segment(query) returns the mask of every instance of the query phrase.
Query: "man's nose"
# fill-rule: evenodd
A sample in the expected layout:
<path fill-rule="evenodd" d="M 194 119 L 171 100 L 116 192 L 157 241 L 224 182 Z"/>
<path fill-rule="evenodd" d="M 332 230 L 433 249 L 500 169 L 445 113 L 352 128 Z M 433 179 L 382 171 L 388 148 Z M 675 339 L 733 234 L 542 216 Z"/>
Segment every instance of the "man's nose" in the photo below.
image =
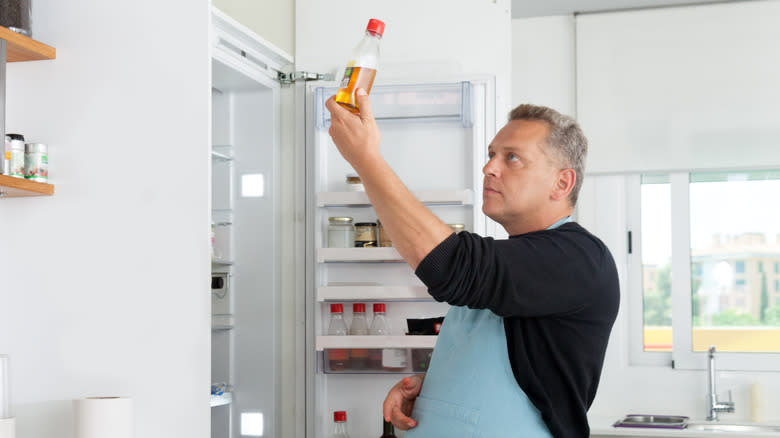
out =
<path fill-rule="evenodd" d="M 488 176 L 497 177 L 499 173 L 498 165 L 495 162 L 495 156 L 488 159 L 487 163 L 483 167 L 483 175 Z"/>

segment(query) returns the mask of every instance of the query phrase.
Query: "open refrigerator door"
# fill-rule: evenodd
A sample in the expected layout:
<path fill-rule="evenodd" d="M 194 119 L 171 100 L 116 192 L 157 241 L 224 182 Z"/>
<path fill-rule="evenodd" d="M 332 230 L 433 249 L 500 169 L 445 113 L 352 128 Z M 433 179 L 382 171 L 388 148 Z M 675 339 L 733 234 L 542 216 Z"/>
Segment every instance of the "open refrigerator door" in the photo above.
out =
<path fill-rule="evenodd" d="M 308 84 L 306 94 L 306 257 L 306 437 L 328 437 L 333 426 L 333 411 L 346 411 L 350 436 L 380 436 L 382 432 L 382 404 L 387 391 L 404 376 L 425 371 L 436 340 L 435 332 L 418 331 L 409 324 L 446 315 L 449 305 L 432 300 L 424 286 L 394 248 L 382 245 L 382 238 L 375 233 L 373 244 L 369 233 L 376 232 L 377 216 L 365 193 L 348 183 L 347 177 L 357 174 L 340 155 L 328 134 L 330 115 L 324 106 L 325 100 L 337 91 L 336 85 Z M 382 134 L 381 154 L 406 185 L 434 214 L 454 228 L 486 235 L 488 225 L 481 211 L 482 169 L 486 159 L 488 143 L 494 134 L 495 121 L 494 82 L 490 77 L 448 82 L 385 85 L 375 84 L 371 92 L 372 107 Z M 383 334 L 328 335 L 332 304 L 341 304 L 347 328 L 356 320 L 352 310 L 364 308 L 368 326 L 376 316 L 373 304 L 383 304 L 388 328 Z M 356 238 L 360 247 L 328 238 L 330 223 L 347 219 L 358 226 Z"/>

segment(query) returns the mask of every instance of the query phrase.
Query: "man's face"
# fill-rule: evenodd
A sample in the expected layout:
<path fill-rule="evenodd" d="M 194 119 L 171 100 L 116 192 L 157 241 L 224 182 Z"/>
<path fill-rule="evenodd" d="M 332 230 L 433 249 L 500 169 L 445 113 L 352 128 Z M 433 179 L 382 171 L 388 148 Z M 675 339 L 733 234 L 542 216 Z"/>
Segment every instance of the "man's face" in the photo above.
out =
<path fill-rule="evenodd" d="M 498 132 L 488 149 L 489 160 L 483 168 L 484 182 L 482 212 L 506 228 L 539 209 L 544 209 L 550 205 L 550 195 L 555 186 L 559 169 L 554 166 L 551 159 L 546 155 L 543 149 L 548 132 L 548 126 L 542 122 L 525 120 L 513 120 Z"/>

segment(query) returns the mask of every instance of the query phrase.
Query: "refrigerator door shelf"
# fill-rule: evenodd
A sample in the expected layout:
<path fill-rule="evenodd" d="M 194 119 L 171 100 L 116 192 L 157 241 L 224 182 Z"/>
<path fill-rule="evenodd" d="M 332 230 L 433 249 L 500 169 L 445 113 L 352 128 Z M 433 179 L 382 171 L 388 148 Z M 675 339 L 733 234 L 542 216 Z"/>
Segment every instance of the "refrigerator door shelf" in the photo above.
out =
<path fill-rule="evenodd" d="M 338 262 L 405 262 L 395 248 L 389 247 L 381 247 L 379 248 L 321 248 L 317 249 L 317 259 L 318 263 Z"/>
<path fill-rule="evenodd" d="M 407 122 L 417 120 L 426 122 L 433 121 L 452 121 L 459 122 L 466 128 L 473 126 L 471 110 L 471 82 L 462 82 L 439 84 L 381 85 L 371 87 L 371 100 L 374 116 L 377 121 L 403 121 Z M 328 129 L 330 124 L 330 114 L 325 107 L 325 101 L 338 92 L 338 87 L 317 87 L 316 92 L 315 123 L 318 129 Z"/>
<path fill-rule="evenodd" d="M 413 194 L 424 204 L 429 206 L 440 205 L 473 205 L 473 191 L 469 189 L 463 190 L 425 191 L 414 191 Z M 371 204 L 365 192 L 321 192 L 317 194 L 317 207 L 369 207 Z"/>
<path fill-rule="evenodd" d="M 434 301 L 428 292 L 426 286 L 379 286 L 352 285 L 348 286 L 322 286 L 317 288 L 317 302 L 337 301 L 341 302 L 346 301 L 366 301 L 366 297 L 371 297 L 371 301 Z"/>
<path fill-rule="evenodd" d="M 416 349 L 425 348 L 429 349 L 434 348 L 438 336 L 432 335 L 417 335 L 413 336 L 316 336 L 316 350 L 319 351 L 336 348 L 405 348 Z"/>
<path fill-rule="evenodd" d="M 210 404 L 211 408 L 221 406 L 228 405 L 232 403 L 232 393 L 228 392 L 221 395 L 216 395 L 212 394 L 210 397 Z"/>

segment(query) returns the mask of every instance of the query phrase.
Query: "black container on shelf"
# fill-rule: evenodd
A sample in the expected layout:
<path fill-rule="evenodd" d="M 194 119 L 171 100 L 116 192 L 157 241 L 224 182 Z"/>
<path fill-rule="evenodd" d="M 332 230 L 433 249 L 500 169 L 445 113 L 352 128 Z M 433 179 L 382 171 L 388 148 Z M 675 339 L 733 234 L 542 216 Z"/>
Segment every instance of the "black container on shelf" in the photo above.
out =
<path fill-rule="evenodd" d="M 32 0 L 0 0 L 0 25 L 27 36 L 32 36 L 31 25 L 31 4 Z"/>

